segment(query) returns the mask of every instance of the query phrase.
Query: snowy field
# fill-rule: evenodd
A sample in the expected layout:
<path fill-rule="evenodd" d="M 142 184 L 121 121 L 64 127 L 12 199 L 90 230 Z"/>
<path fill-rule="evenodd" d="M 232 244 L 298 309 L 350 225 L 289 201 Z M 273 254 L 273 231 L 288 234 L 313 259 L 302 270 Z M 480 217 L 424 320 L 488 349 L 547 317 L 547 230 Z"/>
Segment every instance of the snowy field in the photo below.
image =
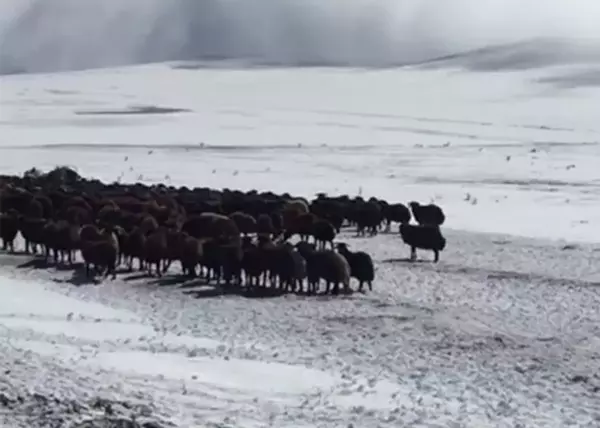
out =
<path fill-rule="evenodd" d="M 448 246 L 439 264 L 402 262 L 409 253 L 396 234 L 360 240 L 347 231 L 339 238 L 374 255 L 377 268 L 374 292 L 345 298 L 288 297 L 254 300 L 147 280 L 128 280 L 126 275 L 98 286 L 79 285 L 77 273 L 35 268 L 23 256 L 0 257 L 0 346 L 4 376 L 0 377 L 0 422 L 9 427 L 50 426 L 48 420 L 71 422 L 104 413 L 109 402 L 117 414 L 137 414 L 162 426 L 265 427 L 594 427 L 600 425 L 600 314 L 599 272 L 600 214 L 600 126 L 598 118 L 600 70 L 594 62 L 569 66 L 517 67 L 509 71 L 485 71 L 485 64 L 506 60 L 506 51 L 492 52 L 401 69 L 245 68 L 240 64 L 161 64 L 50 74 L 0 76 L 0 173 L 20 173 L 34 166 L 45 170 L 63 164 L 75 166 L 80 174 L 109 181 L 137 181 L 292 192 L 312 197 L 316 191 L 384 197 L 394 201 L 433 200 L 446 210 Z"/>

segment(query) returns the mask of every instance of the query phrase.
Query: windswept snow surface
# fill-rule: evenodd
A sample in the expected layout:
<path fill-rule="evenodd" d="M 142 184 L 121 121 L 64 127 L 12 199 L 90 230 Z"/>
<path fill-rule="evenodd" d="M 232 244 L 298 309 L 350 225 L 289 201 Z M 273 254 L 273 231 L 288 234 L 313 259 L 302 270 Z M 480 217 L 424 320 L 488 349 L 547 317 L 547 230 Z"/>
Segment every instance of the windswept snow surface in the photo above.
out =
<path fill-rule="evenodd" d="M 599 336 L 597 246 L 600 241 L 600 191 L 597 69 L 594 64 L 538 68 L 509 72 L 474 72 L 461 56 L 418 67 L 385 70 L 246 68 L 240 63 L 177 63 L 52 74 L 2 76 L 0 80 L 0 172 L 19 173 L 34 166 L 45 169 L 64 164 L 75 166 L 82 175 L 103 179 L 283 191 L 310 196 L 319 191 L 380 196 L 401 201 L 432 199 L 444 207 L 448 220 L 448 247 L 438 265 L 401 262 L 407 250 L 394 234 L 359 240 L 346 231 L 340 239 L 372 254 L 378 267 L 374 292 L 340 299 L 289 297 L 256 300 L 124 277 L 95 286 L 82 285 L 77 273 L 30 267 L 23 256 L 1 256 L 0 313 L 2 368 L 0 391 L 21 396 L 5 406 L 0 394 L 0 420 L 8 426 L 44 426 L 43 418 L 26 404 L 38 395 L 77 401 L 81 411 L 61 417 L 71 422 L 98 414 L 97 396 L 121 409 L 167 426 L 272 427 L 535 427 L 596 426 L 600 423 Z M 493 64 L 489 51 L 477 61 Z"/>
<path fill-rule="evenodd" d="M 12 392 L 50 394 L 84 404 L 98 397 L 135 408 L 144 405 L 146 417 L 176 426 L 287 427 L 341 426 L 370 427 L 515 427 L 597 426 L 600 421 L 598 338 L 599 275 L 594 266 L 594 247 L 583 245 L 565 248 L 562 244 L 494 236 L 449 232 L 452 248 L 439 264 L 403 263 L 397 237 L 353 238 L 346 231 L 341 238 L 375 255 L 378 280 L 372 293 L 347 297 L 288 297 L 252 300 L 191 283 L 178 285 L 168 278 L 162 280 L 134 279 L 136 274 L 95 286 L 81 284 L 80 272 L 39 269 L 19 256 L 3 256 L 1 316 L 3 369 L 11 372 L 0 385 Z M 73 421 L 93 416 L 82 410 Z"/>

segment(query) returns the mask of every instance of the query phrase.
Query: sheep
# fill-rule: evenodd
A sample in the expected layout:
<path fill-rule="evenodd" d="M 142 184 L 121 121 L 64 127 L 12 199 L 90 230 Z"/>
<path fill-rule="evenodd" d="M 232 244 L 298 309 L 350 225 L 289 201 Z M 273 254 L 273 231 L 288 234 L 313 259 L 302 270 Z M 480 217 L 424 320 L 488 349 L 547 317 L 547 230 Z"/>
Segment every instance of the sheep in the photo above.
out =
<path fill-rule="evenodd" d="M 41 207 L 41 217 L 47 219 L 53 217 L 53 205 L 52 201 L 49 197 L 44 194 L 36 194 L 32 202 L 37 205 L 39 203 L 39 207 Z M 32 209 L 36 210 L 38 207 L 36 206 L 37 207 Z M 32 207 L 30 204 L 30 210 Z"/>
<path fill-rule="evenodd" d="M 201 214 L 190 217 L 183 225 L 182 230 L 192 236 L 198 238 L 212 238 L 216 239 L 221 238 L 228 238 L 239 237 L 240 233 L 238 228 L 234 221 L 228 217 L 220 214 L 206 212 Z"/>
<path fill-rule="evenodd" d="M 79 231 L 80 239 L 86 241 L 96 241 L 101 239 L 102 235 L 99 230 L 95 225 L 91 224 L 86 224 L 81 227 Z"/>
<path fill-rule="evenodd" d="M 181 250 L 179 258 L 184 275 L 191 277 L 196 277 L 196 268 L 203 258 L 203 252 L 204 240 L 196 239 L 186 234 L 182 236 Z"/>
<path fill-rule="evenodd" d="M 336 235 L 336 230 L 334 226 L 329 221 L 322 219 L 318 219 L 312 226 L 312 234 L 315 240 L 317 248 L 325 249 L 328 242 L 333 250 L 333 241 Z"/>
<path fill-rule="evenodd" d="M 81 240 L 81 253 L 84 260 L 86 273 L 86 277 L 91 278 L 91 265 L 94 265 L 94 270 L 98 272 L 101 269 L 105 269 L 104 279 L 110 274 L 112 274 L 112 279 L 116 279 L 116 268 L 119 251 L 120 251 L 116 234 L 117 233 L 112 227 L 108 227 L 100 232 L 100 237 L 88 240 Z"/>
<path fill-rule="evenodd" d="M 162 271 L 161 264 L 167 257 L 168 250 L 167 235 L 165 227 L 160 227 L 146 238 L 144 248 L 144 260 L 146 263 L 148 274 L 152 276 L 152 266 L 156 266 L 156 272 L 157 276 L 162 277 Z"/>
<path fill-rule="evenodd" d="M 228 217 L 234 221 L 242 235 L 247 236 L 245 235 L 256 233 L 257 229 L 257 223 L 255 219 L 251 215 L 241 212 L 235 212 Z"/>
<path fill-rule="evenodd" d="M 292 220 L 286 225 L 286 229 L 284 235 L 284 241 L 296 234 L 300 236 L 301 240 L 305 241 L 309 239 L 309 237 L 313 235 L 313 225 L 318 219 L 314 214 L 310 213 L 307 213 L 299 215 Z"/>
<path fill-rule="evenodd" d="M 302 291 L 302 283 L 307 274 L 306 261 L 298 251 L 295 251 L 293 245 L 285 241 L 277 250 L 277 254 L 276 258 L 278 263 L 276 271 L 280 284 L 283 288 L 293 292 Z"/>
<path fill-rule="evenodd" d="M 156 231 L 159 227 L 159 225 L 157 221 L 153 216 L 149 214 L 145 214 L 141 219 L 139 226 L 142 233 L 146 236 L 150 235 L 151 234 Z"/>
<path fill-rule="evenodd" d="M 244 253 L 241 245 L 241 241 L 238 236 L 238 239 L 220 239 L 216 242 L 217 246 L 213 247 L 216 252 L 216 263 L 220 271 L 217 275 L 217 284 L 220 284 L 221 278 L 224 279 L 226 287 L 227 286 L 231 285 L 232 280 L 236 282 L 237 286 L 241 284 L 241 275 L 243 264 L 243 259 Z"/>
<path fill-rule="evenodd" d="M 279 212 L 274 212 L 270 214 L 271 219 L 273 228 L 273 234 L 277 236 L 281 234 L 284 228 L 284 222 L 282 214 Z"/>
<path fill-rule="evenodd" d="M 66 221 L 63 220 L 56 223 L 54 247 L 55 255 L 55 262 L 57 262 L 56 258 L 56 254 L 59 253 L 63 262 L 65 253 L 67 254 L 67 260 L 70 266 L 73 264 L 74 256 L 74 251 L 78 249 L 80 242 L 80 230 L 77 225 L 73 225 Z"/>
<path fill-rule="evenodd" d="M 394 203 L 396 204 L 391 204 L 385 207 L 383 211 L 383 215 L 386 222 L 385 231 L 388 232 L 390 231 L 392 222 L 396 222 L 402 224 L 406 224 L 410 223 L 411 217 L 411 212 L 408 207 L 401 203 Z"/>
<path fill-rule="evenodd" d="M 130 273 L 133 269 L 133 262 L 134 258 L 137 258 L 139 262 L 139 270 L 142 271 L 145 267 L 144 250 L 146 242 L 146 236 L 139 227 L 135 227 L 126 237 L 122 250 L 124 256 L 126 260 L 127 266 Z"/>
<path fill-rule="evenodd" d="M 294 200 L 289 200 L 286 204 L 284 208 L 285 211 L 290 210 L 297 211 L 302 214 L 305 214 L 309 212 L 309 206 L 307 202 L 305 200 L 301 199 L 292 199 Z"/>
<path fill-rule="evenodd" d="M 442 209 L 438 206 L 434 204 L 422 205 L 414 201 L 409 203 L 411 209 L 414 217 L 418 224 L 422 225 L 435 226 L 441 226 L 445 221 L 445 215 Z"/>
<path fill-rule="evenodd" d="M 58 251 L 57 247 L 58 235 L 58 223 L 51 220 L 44 224 L 43 229 L 43 235 L 44 255 L 45 261 L 47 262 L 50 256 L 51 250 L 53 254 L 54 263 L 58 263 Z"/>
<path fill-rule="evenodd" d="M 14 240 L 15 240 L 19 230 L 19 215 L 17 211 L 12 209 L 5 213 L 0 214 L 0 237 L 2 240 L 2 246 L 5 251 L 10 248 L 11 253 L 15 251 L 14 244 Z"/>
<path fill-rule="evenodd" d="M 183 248 L 183 244 L 185 239 L 188 235 L 186 233 L 173 229 L 166 228 L 167 246 L 167 251 L 166 258 L 165 262 L 163 266 L 163 273 L 166 273 L 174 260 L 180 260 L 182 254 Z"/>
<path fill-rule="evenodd" d="M 256 226 L 256 231 L 258 235 L 264 235 L 270 237 L 275 231 L 273 222 L 272 217 L 267 214 L 260 214 L 257 219 Z"/>
<path fill-rule="evenodd" d="M 65 209 L 61 217 L 66 220 L 72 224 L 80 224 L 78 225 L 88 224 L 92 223 L 92 215 L 90 211 L 81 206 L 76 205 L 72 205 Z"/>
<path fill-rule="evenodd" d="M 25 217 L 20 223 L 20 230 L 23 237 L 25 241 L 25 252 L 29 254 L 30 248 L 33 254 L 37 254 L 37 246 L 44 244 L 44 228 L 46 221 L 40 218 L 33 218 Z"/>
<path fill-rule="evenodd" d="M 444 250 L 446 245 L 446 240 L 443 236 L 439 227 L 426 225 L 417 225 L 401 224 L 399 229 L 402 241 L 411 247 L 411 255 L 410 260 L 413 261 L 417 258 L 416 249 L 430 250 L 434 252 L 434 262 L 439 262 L 439 252 Z"/>
<path fill-rule="evenodd" d="M 371 256 L 365 252 L 361 251 L 353 252 L 349 250 L 347 244 L 343 243 L 338 243 L 336 247 L 339 253 L 346 258 L 350 266 L 350 275 L 359 281 L 359 292 L 361 292 L 366 281 L 370 291 L 372 291 L 372 285 L 375 275 L 374 265 Z"/>
<path fill-rule="evenodd" d="M 112 279 L 116 279 L 116 272 L 117 250 L 113 245 L 114 242 L 106 237 L 106 239 L 102 239 L 98 241 L 83 241 L 81 245 L 81 253 L 85 263 L 86 275 L 89 279 L 91 276 L 91 267 L 92 263 L 97 272 L 100 268 L 106 268 L 105 274 L 105 278 L 112 273 Z"/>
<path fill-rule="evenodd" d="M 326 293 L 330 293 L 330 285 L 334 285 L 333 293 L 338 295 L 339 289 L 339 283 L 343 285 L 345 291 L 349 291 L 350 275 L 350 266 L 348 262 L 344 257 L 332 250 L 315 250 L 313 244 L 301 243 L 296 244 L 296 247 L 306 261 L 306 268 L 308 284 L 308 292 L 312 294 L 317 292 L 319 287 L 319 282 L 322 278 L 326 283 Z"/>
<path fill-rule="evenodd" d="M 377 229 L 380 224 L 382 219 L 381 212 L 381 208 L 379 204 L 371 200 L 370 202 L 364 203 L 359 206 L 356 219 L 357 225 L 357 236 L 361 236 L 365 234 L 365 230 L 368 230 L 371 236 L 377 234 Z"/>
<path fill-rule="evenodd" d="M 243 249 L 242 267 L 245 277 L 245 282 L 246 286 L 251 287 L 263 286 L 264 284 L 264 276 L 268 268 L 268 263 L 263 250 L 254 245 L 250 245 Z M 261 282 L 262 277 L 263 281 Z"/>
<path fill-rule="evenodd" d="M 38 219 L 44 218 L 44 208 L 41 201 L 39 199 L 35 198 L 29 202 L 29 203 L 27 207 L 26 214 L 29 218 L 33 218 Z"/>
<path fill-rule="evenodd" d="M 109 224 L 114 225 L 118 224 L 120 217 L 120 210 L 116 204 L 112 203 L 113 204 L 107 203 L 99 210 L 97 216 L 97 220 L 99 225 L 104 225 Z"/>

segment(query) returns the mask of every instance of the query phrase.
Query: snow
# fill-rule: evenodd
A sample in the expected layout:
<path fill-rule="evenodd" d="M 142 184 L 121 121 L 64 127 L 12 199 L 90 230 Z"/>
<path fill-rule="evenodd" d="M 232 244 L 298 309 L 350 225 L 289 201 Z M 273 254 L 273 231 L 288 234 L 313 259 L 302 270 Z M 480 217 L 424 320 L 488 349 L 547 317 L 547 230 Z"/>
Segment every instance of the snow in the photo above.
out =
<path fill-rule="evenodd" d="M 150 415 L 165 426 L 290 427 L 432 427 L 597 426 L 600 416 L 598 401 L 600 274 L 596 266 L 600 241 L 597 108 L 600 94 L 594 85 L 595 63 L 497 71 L 473 71 L 462 59 L 394 69 L 276 68 L 245 68 L 243 64 L 160 64 L 48 74 L 0 76 L 0 172 L 18 174 L 34 166 L 45 169 L 64 164 L 76 166 L 80 174 L 103 179 L 281 191 L 310 196 L 319 191 L 381 196 L 399 202 L 436 200 L 446 210 L 448 247 L 438 264 L 402 262 L 407 253 L 396 234 L 357 239 L 348 231 L 338 238 L 372 254 L 378 268 L 374 292 L 346 297 L 250 299 L 207 290 L 127 278 L 76 287 L 72 272 L 19 266 L 24 257 L 0 255 L 0 346 L 6 378 L 0 381 L 0 390 L 28 397 L 34 392 L 77 398 L 92 416 L 92 397 L 149 408 Z M 7 419 L 9 426 L 44 426 L 38 419 L 17 422 Z"/>
<path fill-rule="evenodd" d="M 229 346 L 210 339 L 201 339 L 157 331 L 134 314 L 62 295 L 45 287 L 43 283 L 31 281 L 2 279 L 3 298 L 0 304 L 0 317 L 3 336 L 12 349 L 34 352 L 40 359 L 66 362 L 69 368 L 88 375 L 106 373 L 119 376 L 120 382 L 135 384 L 141 377 L 151 384 L 146 387 L 156 400 L 168 401 L 177 389 L 182 396 L 190 397 L 177 404 L 188 406 L 193 405 L 226 414 L 247 411 L 258 405 L 264 407 L 263 412 L 277 414 L 287 407 L 302 407 L 313 396 L 324 396 L 339 410 L 343 408 L 354 409 L 360 407 L 360 411 L 391 411 L 398 408 L 399 402 L 395 397 L 410 395 L 410 389 L 389 381 L 366 379 L 344 379 L 343 375 L 294 365 L 226 357 L 198 356 L 199 352 L 211 353 Z M 157 382 L 164 386 L 166 393 L 156 392 Z M 261 426 L 242 419 L 243 426 Z M 181 419 L 178 423 L 182 426 L 193 422 Z M 142 344 L 149 346 L 149 350 L 136 349 Z M 295 420 L 291 425 L 278 426 L 299 426 Z M 201 403 L 196 400 L 200 397 L 205 398 Z M 177 344 L 184 348 L 175 350 Z M 70 312 L 75 307 L 76 313 Z"/>
<path fill-rule="evenodd" d="M 257 188 L 311 195 L 317 192 L 375 195 L 405 202 L 434 199 L 445 207 L 456 229 L 598 242 L 600 231 L 594 225 L 600 216 L 600 209 L 595 202 L 599 184 L 596 169 L 599 130 L 596 118 L 598 89 L 586 86 L 568 90 L 542 80 L 566 76 L 582 66 L 563 66 L 507 73 L 473 73 L 454 68 L 431 69 L 414 67 L 374 71 L 354 69 L 279 69 L 207 68 L 165 64 L 42 75 L 2 76 L 0 166 L 5 172 L 21 173 L 32 166 L 32 157 L 42 169 L 65 163 L 76 166 L 82 174 L 107 180 L 140 181 L 239 188 Z M 172 113 L 124 114 L 139 106 L 191 110 Z"/>

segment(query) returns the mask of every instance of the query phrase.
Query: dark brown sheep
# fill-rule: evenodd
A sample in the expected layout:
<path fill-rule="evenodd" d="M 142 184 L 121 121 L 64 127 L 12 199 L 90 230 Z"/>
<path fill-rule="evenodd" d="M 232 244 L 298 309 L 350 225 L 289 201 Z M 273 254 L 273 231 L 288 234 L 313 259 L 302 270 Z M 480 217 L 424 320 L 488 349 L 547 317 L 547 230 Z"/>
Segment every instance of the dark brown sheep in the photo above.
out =
<path fill-rule="evenodd" d="M 168 257 L 168 253 L 167 230 L 160 226 L 159 229 L 150 234 L 146 239 L 144 249 L 144 260 L 145 260 L 148 273 L 152 276 L 152 266 L 155 266 L 156 273 L 159 277 L 162 276 L 162 268 L 161 263 Z"/>
<path fill-rule="evenodd" d="M 204 252 L 203 249 L 205 241 L 194 238 L 188 235 L 182 235 L 182 239 L 181 250 L 179 259 L 181 263 L 184 275 L 192 277 L 196 277 L 196 268 L 202 261 Z"/>
<path fill-rule="evenodd" d="M 315 223 L 318 219 L 314 214 L 310 213 L 301 214 L 292 221 L 286 226 L 286 230 L 284 234 L 284 240 L 286 240 L 293 236 L 293 235 L 298 234 L 302 241 L 307 241 L 309 237 L 313 235 L 313 227 Z"/>
<path fill-rule="evenodd" d="M 151 215 L 150 214 L 146 214 L 141 218 L 139 226 L 142 233 L 147 236 L 155 232 L 159 227 L 158 221 Z"/>
<path fill-rule="evenodd" d="M 70 205 L 64 212 L 62 218 L 66 220 L 72 224 L 80 224 L 78 225 L 88 224 L 92 223 L 92 219 L 93 217 L 91 211 L 88 211 L 85 207 L 76 205 Z"/>
<path fill-rule="evenodd" d="M 24 217 L 20 223 L 20 230 L 25 242 L 25 252 L 29 253 L 31 249 L 32 254 L 37 254 L 37 245 L 43 245 L 45 240 L 44 233 L 45 220 L 40 218 L 34 218 Z"/>
<path fill-rule="evenodd" d="M 2 247 L 6 252 L 9 248 L 11 252 L 15 252 L 14 241 L 18 233 L 19 229 L 19 215 L 17 211 L 13 209 L 6 213 L 0 214 L 0 237 L 2 240 Z"/>
<path fill-rule="evenodd" d="M 93 265 L 96 272 L 105 269 L 104 277 L 106 278 L 109 274 L 112 274 L 112 279 L 116 279 L 116 266 L 118 254 L 118 249 L 114 246 L 115 241 L 112 237 L 112 232 L 105 231 L 103 238 L 97 241 L 81 241 L 81 253 L 85 264 L 86 274 L 88 278 L 92 278 L 91 265 Z"/>
<path fill-rule="evenodd" d="M 133 270 L 133 260 L 137 257 L 139 264 L 139 270 L 141 271 L 145 269 L 144 250 L 146 243 L 146 237 L 140 228 L 135 228 L 127 234 L 122 250 L 124 258 L 130 272 Z"/>
<path fill-rule="evenodd" d="M 257 231 L 257 221 L 251 215 L 238 211 L 230 215 L 229 218 L 234 221 L 241 234 L 245 236 L 256 233 Z"/>
<path fill-rule="evenodd" d="M 56 228 L 54 236 L 53 249 L 55 252 L 55 261 L 58 262 L 56 259 L 56 253 L 60 254 L 60 261 L 64 263 L 65 255 L 70 266 L 74 261 L 75 252 L 80 246 L 80 229 L 77 225 L 73 225 L 66 221 L 63 220 L 56 223 Z"/>
<path fill-rule="evenodd" d="M 42 204 L 40 200 L 36 198 L 35 198 L 30 201 L 26 211 L 26 216 L 33 219 L 37 219 L 44 218 L 44 209 Z"/>
<path fill-rule="evenodd" d="M 239 230 L 235 222 L 228 217 L 220 214 L 210 213 L 204 213 L 190 217 L 184 224 L 181 230 L 198 239 L 205 238 L 222 239 L 239 238 L 240 234 Z"/>

